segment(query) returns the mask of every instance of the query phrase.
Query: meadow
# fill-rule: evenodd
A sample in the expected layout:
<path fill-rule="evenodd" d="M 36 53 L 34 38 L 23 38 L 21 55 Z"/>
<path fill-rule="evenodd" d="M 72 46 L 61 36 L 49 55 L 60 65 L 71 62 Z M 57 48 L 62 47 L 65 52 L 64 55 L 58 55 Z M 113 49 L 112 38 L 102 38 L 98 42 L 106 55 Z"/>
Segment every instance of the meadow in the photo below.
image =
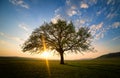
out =
<path fill-rule="evenodd" d="M 9 58 L 5 59 L 0 59 L 0 78 L 120 78 L 120 59 L 101 59 L 85 60 L 65 60 L 65 65 L 61 65 L 58 60 L 49 60 L 49 70 L 48 68 L 45 60 L 33 59 L 26 59 L 24 58 L 20 59 L 16 58 L 10 59 L 12 58 Z"/>

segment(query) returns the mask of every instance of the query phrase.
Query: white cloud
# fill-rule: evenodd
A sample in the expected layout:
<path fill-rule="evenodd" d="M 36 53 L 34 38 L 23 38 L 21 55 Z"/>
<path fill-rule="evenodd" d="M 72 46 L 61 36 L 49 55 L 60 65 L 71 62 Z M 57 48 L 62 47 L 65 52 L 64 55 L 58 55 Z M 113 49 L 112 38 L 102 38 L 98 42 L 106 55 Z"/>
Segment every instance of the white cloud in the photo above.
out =
<path fill-rule="evenodd" d="M 80 20 L 80 24 L 85 24 L 85 20 Z"/>
<path fill-rule="evenodd" d="M 0 32 L 0 35 L 3 36 L 4 36 L 4 33 Z"/>
<path fill-rule="evenodd" d="M 107 8 L 105 7 L 101 9 L 99 9 L 96 13 L 97 15 L 104 14 Z"/>
<path fill-rule="evenodd" d="M 89 1 L 95 4 L 97 3 L 97 0 L 91 0 Z"/>
<path fill-rule="evenodd" d="M 108 19 L 111 19 L 117 15 L 113 13 L 109 13 L 107 16 Z"/>
<path fill-rule="evenodd" d="M 66 0 L 66 5 L 67 3 L 66 10 L 66 14 L 71 17 L 74 15 L 76 15 L 78 12 L 78 10 L 75 4 L 73 4 L 75 3 L 70 0 Z"/>
<path fill-rule="evenodd" d="M 83 2 L 80 6 L 80 8 L 84 8 L 85 9 L 89 7 L 88 4 L 84 3 Z"/>
<path fill-rule="evenodd" d="M 120 40 L 120 36 L 118 36 L 112 39 L 114 42 L 116 40 Z"/>
<path fill-rule="evenodd" d="M 71 4 L 70 0 L 66 0 L 66 4 L 69 5 Z"/>
<path fill-rule="evenodd" d="M 96 25 L 92 25 L 90 28 L 90 32 L 91 32 L 93 36 L 95 36 L 96 41 L 97 40 L 104 37 L 105 28 L 104 30 L 103 27 L 103 22 L 100 23 Z"/>
<path fill-rule="evenodd" d="M 102 28 L 103 24 L 103 22 L 99 23 L 101 24 L 96 25 L 96 29 L 98 30 L 98 29 Z"/>
<path fill-rule="evenodd" d="M 67 11 L 67 14 L 70 16 L 72 16 L 78 13 L 74 10 L 70 9 Z"/>
<path fill-rule="evenodd" d="M 101 11 L 96 12 L 97 15 L 100 15 L 101 13 Z"/>
<path fill-rule="evenodd" d="M 57 8 L 54 12 L 55 12 L 55 15 L 59 13 L 61 9 L 61 7 Z"/>
<path fill-rule="evenodd" d="M 96 25 L 92 25 L 90 28 L 91 32 L 92 31 L 100 30 L 102 28 L 103 24 L 103 22 L 100 23 Z"/>
<path fill-rule="evenodd" d="M 21 24 L 18 25 L 18 26 L 27 32 L 28 32 L 29 29 L 27 27 L 29 26 L 23 23 Z"/>
<path fill-rule="evenodd" d="M 72 7 L 71 5 L 71 9 L 75 10 L 76 8 L 77 10 L 77 7 L 73 5 Z"/>
<path fill-rule="evenodd" d="M 55 17 L 51 18 L 52 23 L 57 23 L 58 18 L 59 19 L 64 20 L 65 18 L 63 15 L 65 12 L 62 11 L 64 10 L 63 7 L 61 7 L 57 8 L 54 12 L 54 16 Z M 63 14 L 61 14 L 62 12 Z"/>
<path fill-rule="evenodd" d="M 22 0 L 9 0 L 11 3 L 17 6 L 20 6 L 24 8 L 29 9 L 29 5 Z"/>
<path fill-rule="evenodd" d="M 78 27 L 82 26 L 83 23 L 84 25 L 86 21 L 82 19 L 81 20 L 77 19 L 75 22 L 75 25 Z"/>
<path fill-rule="evenodd" d="M 13 40 L 13 41 L 22 42 L 22 41 L 19 37 L 15 37 L 4 33 L 2 32 L 0 32 L 0 36 L 5 37 L 5 38 Z"/>
<path fill-rule="evenodd" d="M 115 22 L 111 25 L 115 28 L 116 28 L 120 27 L 120 22 Z"/>
<path fill-rule="evenodd" d="M 71 17 L 72 16 L 77 14 L 77 7 L 74 5 L 73 5 L 69 6 L 69 8 L 65 11 L 67 11 L 67 15 Z"/>
<path fill-rule="evenodd" d="M 99 39 L 104 37 L 104 34 L 105 30 L 104 29 L 102 30 L 97 34 L 95 35 L 95 39 L 98 40 L 99 40 Z"/>
<path fill-rule="evenodd" d="M 61 15 L 56 15 L 55 17 L 50 20 L 54 23 L 57 23 L 58 18 L 59 19 L 63 19 Z"/>
<path fill-rule="evenodd" d="M 108 0 L 107 3 L 108 6 L 112 1 L 113 0 Z"/>

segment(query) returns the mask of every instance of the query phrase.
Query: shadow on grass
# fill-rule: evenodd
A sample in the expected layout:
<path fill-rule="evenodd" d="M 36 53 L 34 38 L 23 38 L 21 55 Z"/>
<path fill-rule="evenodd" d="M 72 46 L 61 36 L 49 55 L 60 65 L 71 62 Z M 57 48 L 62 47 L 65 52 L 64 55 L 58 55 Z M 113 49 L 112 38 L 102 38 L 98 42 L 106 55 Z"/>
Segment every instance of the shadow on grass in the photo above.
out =
<path fill-rule="evenodd" d="M 64 65 L 74 67 L 82 67 L 78 65 L 75 65 L 66 63 L 62 65 Z"/>

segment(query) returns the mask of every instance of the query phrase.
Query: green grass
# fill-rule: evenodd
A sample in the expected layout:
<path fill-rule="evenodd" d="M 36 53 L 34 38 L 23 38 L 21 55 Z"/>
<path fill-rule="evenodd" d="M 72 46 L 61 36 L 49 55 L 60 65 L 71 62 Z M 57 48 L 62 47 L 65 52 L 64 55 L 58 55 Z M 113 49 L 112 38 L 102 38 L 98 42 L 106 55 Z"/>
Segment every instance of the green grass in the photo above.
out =
<path fill-rule="evenodd" d="M 12 60 L 8 59 L 10 60 L 0 60 L 0 78 L 120 78 L 120 59 L 104 59 L 88 60 L 83 60 L 79 61 L 81 60 L 69 61 L 65 61 L 66 64 L 65 65 L 61 65 L 60 66 L 59 61 L 57 61 L 53 60 L 49 61 L 50 71 L 51 75 L 49 75 L 45 60 L 31 60 L 33 59 L 27 60 L 22 60 L 24 59 L 20 60 L 21 59 L 17 60 L 11 59 Z"/>

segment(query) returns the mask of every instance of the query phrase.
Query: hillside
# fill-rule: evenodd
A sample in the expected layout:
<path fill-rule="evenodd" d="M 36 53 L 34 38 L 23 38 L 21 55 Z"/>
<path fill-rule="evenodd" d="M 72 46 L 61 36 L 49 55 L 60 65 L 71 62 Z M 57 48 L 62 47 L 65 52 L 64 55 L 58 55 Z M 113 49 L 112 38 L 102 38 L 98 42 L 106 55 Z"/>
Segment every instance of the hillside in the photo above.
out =
<path fill-rule="evenodd" d="M 116 53 L 111 53 L 103 55 L 97 58 L 120 58 L 120 52 L 114 52 Z"/>

